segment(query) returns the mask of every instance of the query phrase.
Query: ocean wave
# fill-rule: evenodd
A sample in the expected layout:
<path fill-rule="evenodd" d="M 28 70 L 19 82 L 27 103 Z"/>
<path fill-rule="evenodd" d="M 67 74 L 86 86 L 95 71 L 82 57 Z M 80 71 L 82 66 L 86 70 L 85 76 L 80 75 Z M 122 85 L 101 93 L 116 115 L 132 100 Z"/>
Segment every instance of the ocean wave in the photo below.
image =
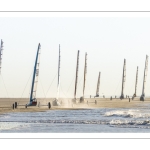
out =
<path fill-rule="evenodd" d="M 109 124 L 109 121 L 99 120 L 91 120 L 93 121 L 89 120 L 32 120 L 28 121 L 18 121 L 20 124 L 20 122 L 23 123 L 44 123 L 42 124 L 47 123 L 65 123 L 68 124 L 66 123 L 73 124 Z M 3 121 L 6 123 L 9 122 L 15 122 L 13 121 Z M 2 121 L 0 121 L 2 123 L 4 122 Z"/>
<path fill-rule="evenodd" d="M 17 129 L 23 129 L 21 128 L 34 125 L 37 126 L 43 126 L 48 125 L 48 126 L 52 124 L 76 124 L 83 125 L 81 124 L 92 125 L 107 125 L 111 127 L 122 128 L 142 128 L 149 129 L 150 127 L 150 120 L 128 120 L 115 119 L 111 120 L 39 120 L 23 121 L 16 122 L 12 121 L 6 122 L 8 121 L 2 122 L 4 121 L 0 121 L 0 130 L 4 130 L 13 129 L 14 127 L 15 131 Z"/>
<path fill-rule="evenodd" d="M 150 120 L 111 120 L 110 123 L 110 125 L 150 125 Z"/>
<path fill-rule="evenodd" d="M 3 122 L 1 123 L 0 124 L 0 130 L 8 130 L 19 127 L 20 126 L 24 126 L 19 124 L 21 123 L 15 122 Z"/>
<path fill-rule="evenodd" d="M 150 129 L 150 126 L 143 126 L 129 125 L 110 125 L 110 127 L 121 128 L 135 128 L 146 129 Z"/>
<path fill-rule="evenodd" d="M 117 119 L 119 120 L 114 119 L 110 121 L 108 120 L 37 120 L 23 121 L 19 121 L 18 124 L 20 123 L 36 123 L 34 124 L 39 123 L 43 124 L 46 123 L 56 123 L 60 124 L 58 123 L 73 124 L 98 124 L 113 125 L 150 125 L 150 120 L 125 120 Z M 2 126 L 3 123 L 8 124 L 12 123 L 16 124 L 18 123 L 16 123 L 12 121 L 8 121 L 10 122 L 4 121 L 5 122 L 0 121 Z"/>
<path fill-rule="evenodd" d="M 106 117 L 117 116 L 115 117 L 119 116 L 117 117 L 131 118 L 150 118 L 150 113 L 148 112 L 146 113 L 139 110 L 118 110 L 116 111 L 110 111 L 105 113 L 104 116 Z"/>

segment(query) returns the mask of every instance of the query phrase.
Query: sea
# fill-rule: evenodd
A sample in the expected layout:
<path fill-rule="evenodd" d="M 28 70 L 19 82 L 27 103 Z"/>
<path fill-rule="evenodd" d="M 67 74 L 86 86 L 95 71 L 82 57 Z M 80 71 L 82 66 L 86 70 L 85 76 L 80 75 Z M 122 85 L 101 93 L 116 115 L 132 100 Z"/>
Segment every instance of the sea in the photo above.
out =
<path fill-rule="evenodd" d="M 149 133 L 150 131 L 150 105 L 143 105 L 142 107 L 134 108 L 103 108 L 91 109 L 69 110 L 50 110 L 43 112 L 21 112 L 7 113 L 0 115 L 0 133 Z"/>

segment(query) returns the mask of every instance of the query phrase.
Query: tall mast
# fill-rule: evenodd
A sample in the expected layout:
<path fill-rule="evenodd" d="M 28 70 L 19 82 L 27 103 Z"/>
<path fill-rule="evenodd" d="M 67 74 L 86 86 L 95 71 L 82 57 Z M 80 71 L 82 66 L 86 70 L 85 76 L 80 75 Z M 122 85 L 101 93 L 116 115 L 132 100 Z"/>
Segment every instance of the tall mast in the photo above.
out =
<path fill-rule="evenodd" d="M 76 95 L 77 85 L 78 77 L 78 73 L 79 61 L 79 51 L 78 49 L 77 58 L 77 63 L 76 70 L 76 74 L 75 87 L 74 95 L 74 99 L 76 99 Z"/>
<path fill-rule="evenodd" d="M 0 75 L 1 73 L 1 68 L 2 62 L 2 58 L 3 46 L 3 41 L 1 39 L 0 52 Z"/>
<path fill-rule="evenodd" d="M 124 89 L 126 77 L 126 59 L 124 59 L 123 73 L 122 80 L 122 87 L 120 99 L 124 99 Z"/>
<path fill-rule="evenodd" d="M 145 99 L 145 87 L 147 75 L 148 67 L 148 55 L 146 55 L 145 66 L 144 72 L 143 85 L 142 94 L 140 98 L 141 101 L 144 101 Z"/>
<path fill-rule="evenodd" d="M 136 97 L 137 86 L 138 78 L 138 65 L 137 67 L 136 75 L 135 88 L 135 92 L 133 96 L 134 97 Z"/>
<path fill-rule="evenodd" d="M 96 96 L 94 97 L 99 97 L 99 93 L 100 81 L 100 75 L 101 73 L 99 71 L 98 79 L 96 92 Z"/>
<path fill-rule="evenodd" d="M 40 50 L 41 46 L 40 43 L 39 43 L 37 51 L 35 63 L 33 75 L 32 84 L 30 96 L 30 102 L 34 102 L 32 101 L 36 100 L 36 92 L 38 79 L 39 73 L 39 65 L 40 59 L 39 54 L 40 56 Z"/>
<path fill-rule="evenodd" d="M 58 101 L 59 93 L 60 81 L 60 43 L 59 45 L 59 54 L 58 67 L 58 78 L 57 91 L 57 99 Z"/>
<path fill-rule="evenodd" d="M 87 53 L 85 53 L 85 62 L 84 73 L 84 77 L 83 90 L 83 99 L 84 97 L 85 85 L 86 78 L 87 70 Z"/>

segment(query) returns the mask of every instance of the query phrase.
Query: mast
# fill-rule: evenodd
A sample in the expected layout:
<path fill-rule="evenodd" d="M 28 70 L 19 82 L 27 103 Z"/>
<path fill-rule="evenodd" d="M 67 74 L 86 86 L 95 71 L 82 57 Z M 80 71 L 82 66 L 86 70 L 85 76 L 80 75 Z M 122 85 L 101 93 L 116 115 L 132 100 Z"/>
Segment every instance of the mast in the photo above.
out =
<path fill-rule="evenodd" d="M 58 78 L 57 91 L 57 99 L 58 101 L 59 93 L 60 81 L 60 43 L 59 45 L 59 54 L 58 67 Z"/>
<path fill-rule="evenodd" d="M 1 68 L 2 62 L 2 58 L 3 46 L 3 42 L 1 38 L 0 52 L 0 75 L 1 73 Z"/>
<path fill-rule="evenodd" d="M 124 59 L 123 73 L 122 80 L 122 87 L 120 99 L 124 99 L 124 89 L 126 77 L 126 59 Z"/>
<path fill-rule="evenodd" d="M 94 97 L 99 97 L 99 93 L 100 81 L 100 75 L 101 73 L 99 71 L 98 79 L 96 92 L 96 96 Z"/>
<path fill-rule="evenodd" d="M 31 103 L 36 100 L 36 92 L 38 79 L 39 73 L 39 65 L 40 59 L 39 54 L 40 56 L 40 50 L 41 46 L 40 43 L 39 43 L 37 51 L 35 63 L 33 75 L 32 84 L 30 96 L 30 103 Z"/>
<path fill-rule="evenodd" d="M 85 84 L 87 71 L 87 53 L 85 53 L 85 62 L 84 73 L 84 77 L 83 90 L 83 100 L 84 98 L 84 94 L 85 88 Z"/>
<path fill-rule="evenodd" d="M 137 67 L 136 75 L 135 88 L 135 92 L 133 96 L 133 98 L 136 97 L 137 86 L 138 76 L 138 65 Z"/>
<path fill-rule="evenodd" d="M 76 99 L 76 95 L 77 85 L 78 77 L 78 73 L 79 61 L 79 51 L 78 49 L 77 58 L 77 63 L 76 70 L 76 74 L 75 87 L 74 95 L 74 99 Z"/>
<path fill-rule="evenodd" d="M 145 99 L 145 87 L 147 75 L 148 67 L 148 55 L 146 55 L 145 66 L 144 72 L 143 85 L 142 94 L 140 98 L 141 101 L 144 101 Z"/>

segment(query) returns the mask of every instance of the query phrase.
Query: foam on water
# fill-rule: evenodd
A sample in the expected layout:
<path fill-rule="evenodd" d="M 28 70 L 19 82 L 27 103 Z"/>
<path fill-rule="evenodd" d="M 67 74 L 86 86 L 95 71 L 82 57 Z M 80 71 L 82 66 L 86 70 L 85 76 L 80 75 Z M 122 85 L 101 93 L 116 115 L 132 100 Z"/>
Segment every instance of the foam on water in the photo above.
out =
<path fill-rule="evenodd" d="M 116 117 L 118 116 L 119 117 L 134 118 L 150 118 L 150 113 L 148 111 L 146 112 L 142 110 L 116 110 L 114 111 L 109 111 L 104 114 L 105 117 L 117 116 Z"/>
<path fill-rule="evenodd" d="M 150 125 L 150 120 L 111 120 L 110 123 L 110 125 Z"/>
<path fill-rule="evenodd" d="M 148 109 L 117 109 L 101 108 L 99 109 L 76 110 L 52 110 L 45 112 L 31 112 L 33 113 L 28 112 L 10 113 L 3 115 L 0 116 L 0 132 L 55 132 L 60 133 L 64 132 L 66 133 L 69 132 L 104 132 L 102 133 L 109 132 L 109 133 L 116 132 L 150 132 L 150 110 Z"/>
<path fill-rule="evenodd" d="M 1 122 L 0 125 L 0 130 L 9 130 L 19 127 L 24 126 L 16 122 Z"/>

